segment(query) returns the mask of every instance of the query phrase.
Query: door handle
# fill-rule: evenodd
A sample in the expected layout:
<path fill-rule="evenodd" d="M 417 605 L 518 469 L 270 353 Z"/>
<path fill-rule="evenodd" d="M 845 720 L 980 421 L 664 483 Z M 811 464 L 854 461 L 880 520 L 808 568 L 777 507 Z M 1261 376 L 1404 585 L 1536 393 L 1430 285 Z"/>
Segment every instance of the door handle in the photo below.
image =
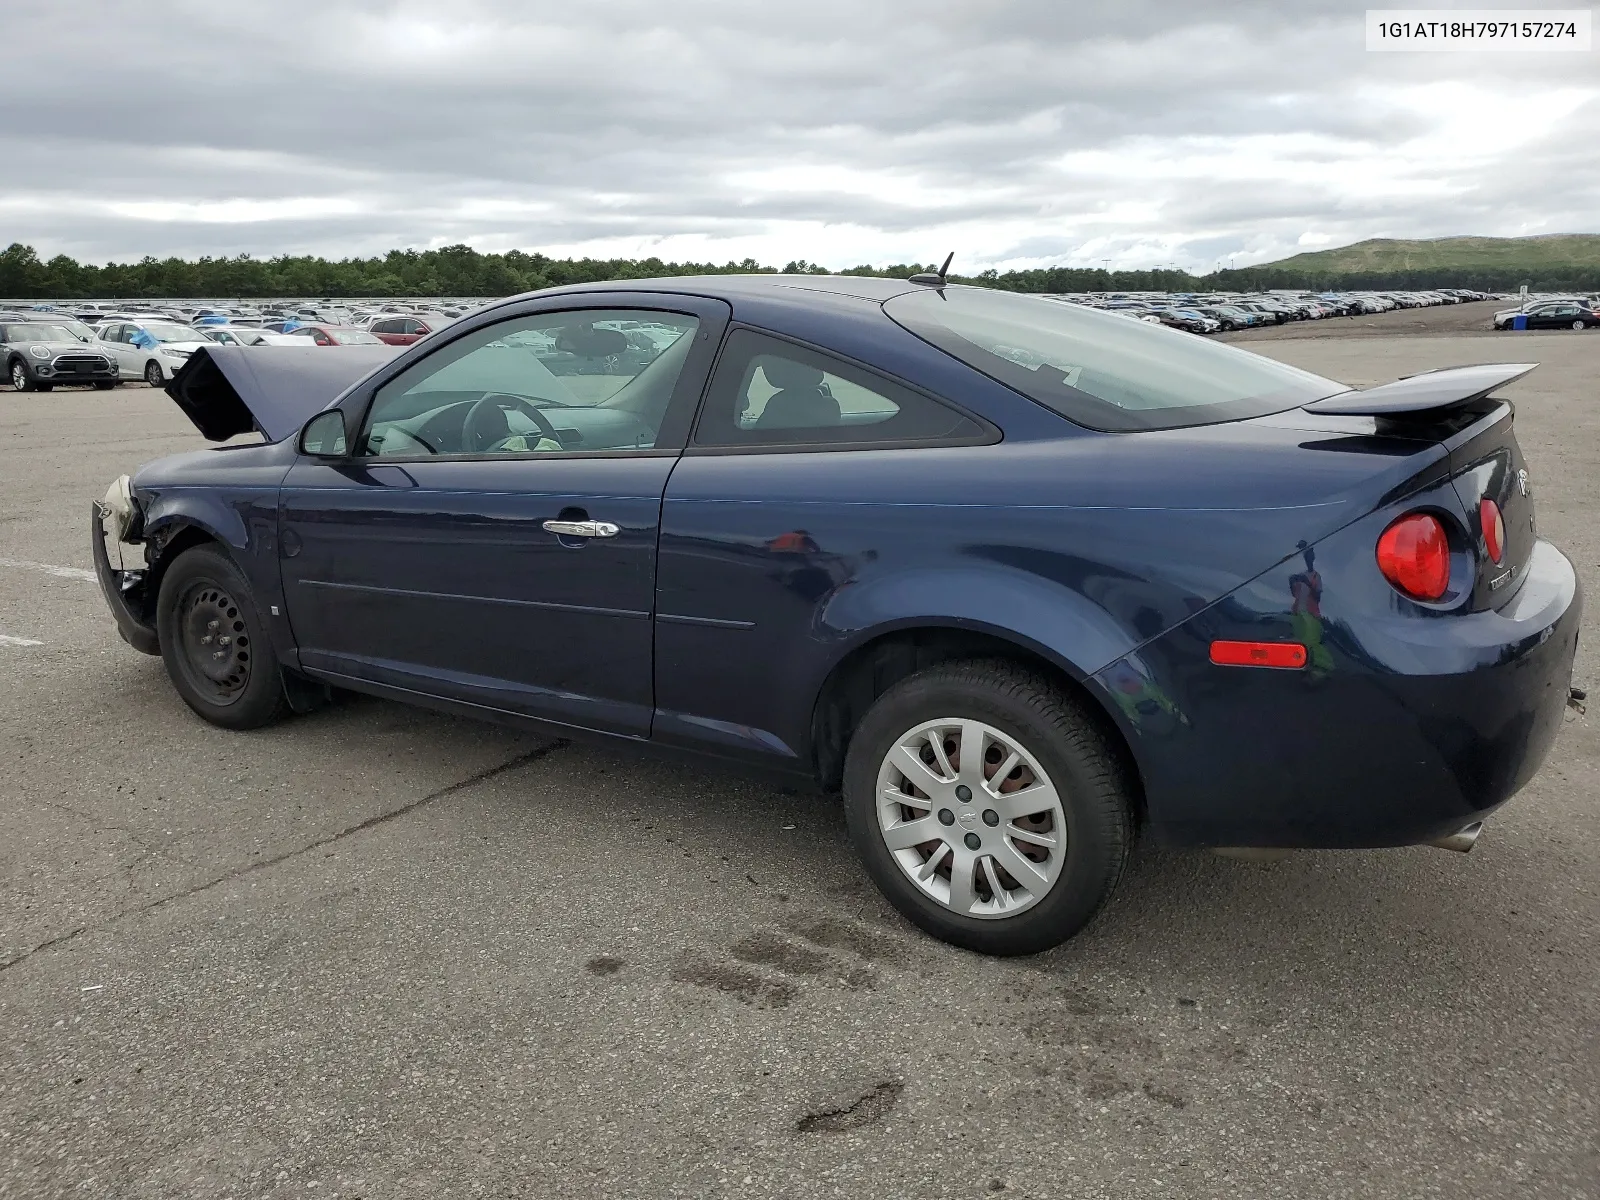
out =
<path fill-rule="evenodd" d="M 545 520 L 542 527 L 548 532 L 562 536 L 607 538 L 616 536 L 620 531 L 619 525 L 607 522 L 588 520 L 580 521 Z"/>

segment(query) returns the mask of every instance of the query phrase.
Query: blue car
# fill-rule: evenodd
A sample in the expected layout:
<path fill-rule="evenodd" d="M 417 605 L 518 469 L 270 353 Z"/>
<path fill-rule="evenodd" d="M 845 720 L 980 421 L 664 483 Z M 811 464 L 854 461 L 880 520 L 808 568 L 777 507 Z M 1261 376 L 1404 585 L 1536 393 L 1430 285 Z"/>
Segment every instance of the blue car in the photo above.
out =
<path fill-rule="evenodd" d="M 1573 566 L 1534 530 L 1532 486 L 1500 388 L 1529 364 L 1442 370 L 1360 391 L 1231 347 L 1050 299 L 952 285 L 932 273 L 912 280 L 766 276 L 631 281 L 553 289 L 490 305 L 408 347 L 199 349 L 167 390 L 208 439 L 260 432 L 266 441 L 163 458 L 116 482 L 93 511 L 93 546 L 105 596 L 124 639 L 163 660 L 176 690 L 205 721 L 244 730 L 318 707 L 334 686 L 548 732 L 662 744 L 839 790 L 865 870 L 903 914 L 939 938 L 994 955 L 1037 952 L 1075 934 L 1112 894 L 1135 836 L 1187 847 L 1470 847 L 1484 819 L 1527 782 L 1547 754 L 1567 703 L 1581 607 Z"/>

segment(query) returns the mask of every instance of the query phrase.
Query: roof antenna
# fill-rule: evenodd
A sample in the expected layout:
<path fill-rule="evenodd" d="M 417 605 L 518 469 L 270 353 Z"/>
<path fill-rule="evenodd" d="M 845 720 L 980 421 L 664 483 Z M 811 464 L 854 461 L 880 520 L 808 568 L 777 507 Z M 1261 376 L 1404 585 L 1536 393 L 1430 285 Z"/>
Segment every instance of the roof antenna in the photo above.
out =
<path fill-rule="evenodd" d="M 946 277 L 953 258 L 953 250 L 947 256 L 944 262 L 937 272 L 920 272 L 909 277 L 909 282 L 919 284 L 940 287 L 945 286 L 947 281 Z"/>

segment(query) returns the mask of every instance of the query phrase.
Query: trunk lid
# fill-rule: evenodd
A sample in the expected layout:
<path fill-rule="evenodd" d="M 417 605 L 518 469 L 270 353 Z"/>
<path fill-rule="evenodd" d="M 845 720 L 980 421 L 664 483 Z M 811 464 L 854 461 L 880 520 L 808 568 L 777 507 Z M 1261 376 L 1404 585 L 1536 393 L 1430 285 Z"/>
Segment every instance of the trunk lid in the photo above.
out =
<path fill-rule="evenodd" d="M 1384 442 L 1436 443 L 1447 451 L 1449 480 L 1461 504 L 1461 515 L 1473 547 L 1476 573 L 1467 607 L 1470 612 L 1502 607 L 1514 596 L 1524 577 L 1537 537 L 1530 475 L 1514 433 L 1514 408 L 1509 402 L 1491 398 L 1492 391 L 1529 373 L 1537 364 L 1485 364 L 1427 372 L 1366 390 L 1348 392 L 1306 405 L 1295 413 L 1280 415 L 1285 420 L 1325 430 L 1332 421 L 1371 422 L 1371 436 Z M 1502 554 L 1498 562 L 1490 557 L 1481 504 L 1486 499 L 1498 506 L 1503 526 Z"/>

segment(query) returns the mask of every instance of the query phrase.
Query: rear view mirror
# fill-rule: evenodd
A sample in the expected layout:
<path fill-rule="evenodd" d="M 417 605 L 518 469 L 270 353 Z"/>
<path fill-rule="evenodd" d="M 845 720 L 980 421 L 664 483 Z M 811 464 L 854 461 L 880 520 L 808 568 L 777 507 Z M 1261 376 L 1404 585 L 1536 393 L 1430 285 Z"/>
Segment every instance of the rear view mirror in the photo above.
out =
<path fill-rule="evenodd" d="M 323 411 L 311 419 L 302 429 L 298 448 L 302 454 L 323 458 L 342 458 L 348 455 L 344 411 L 336 408 Z"/>

